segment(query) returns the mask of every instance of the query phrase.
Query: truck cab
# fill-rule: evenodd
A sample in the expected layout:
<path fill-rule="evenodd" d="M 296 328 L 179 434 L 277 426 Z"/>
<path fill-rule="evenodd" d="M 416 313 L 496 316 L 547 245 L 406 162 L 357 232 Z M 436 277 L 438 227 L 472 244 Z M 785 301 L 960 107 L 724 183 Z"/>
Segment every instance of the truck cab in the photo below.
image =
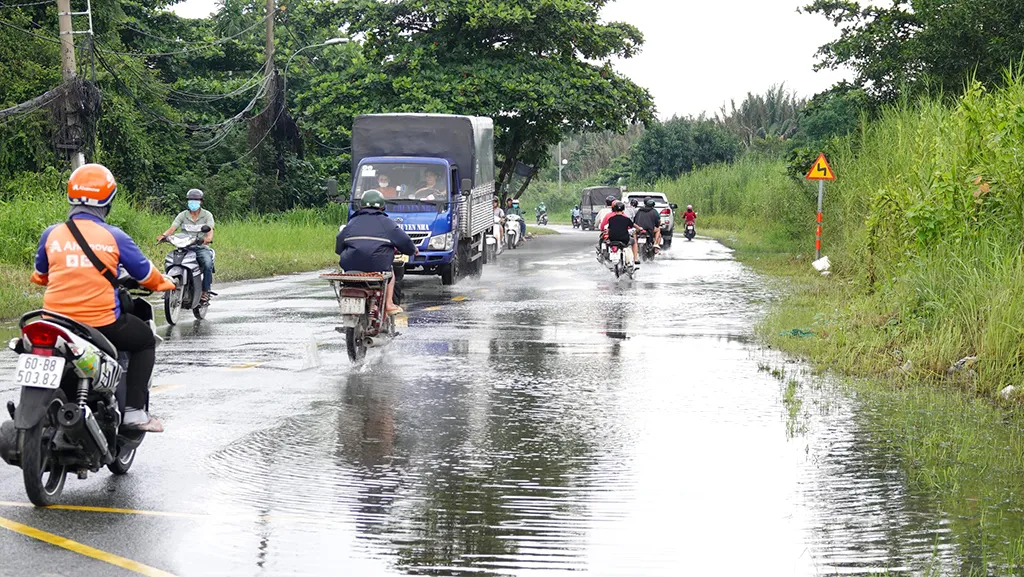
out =
<path fill-rule="evenodd" d="M 403 274 L 440 275 L 443 285 L 452 285 L 464 276 L 480 276 L 485 263 L 484 234 L 493 224 L 491 201 L 494 190 L 493 122 L 490 118 L 437 114 L 379 114 L 358 116 L 353 124 L 352 143 L 352 188 L 350 216 L 361 207 L 361 199 L 368 190 L 379 190 L 385 198 L 385 211 L 412 239 L 420 252 L 405 263 Z"/>
<path fill-rule="evenodd" d="M 379 190 L 386 199 L 385 211 L 412 239 L 420 253 L 409 260 L 405 271 L 414 274 L 450 274 L 460 216 L 458 208 L 464 199 L 458 165 L 447 159 L 403 157 L 367 157 L 360 162 L 354 184 L 350 216 L 361 207 L 361 198 L 367 190 Z M 385 178 L 387 186 L 380 185 Z"/>

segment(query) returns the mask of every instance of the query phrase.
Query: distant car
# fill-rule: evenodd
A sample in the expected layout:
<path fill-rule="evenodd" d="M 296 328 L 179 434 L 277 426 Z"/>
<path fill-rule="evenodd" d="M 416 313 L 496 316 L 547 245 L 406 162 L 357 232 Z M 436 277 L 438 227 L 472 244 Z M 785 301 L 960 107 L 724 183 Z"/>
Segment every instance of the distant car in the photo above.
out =
<path fill-rule="evenodd" d="M 678 208 L 677 204 L 670 204 L 665 194 L 658 192 L 650 192 L 635 191 L 627 193 L 623 200 L 627 204 L 635 198 L 638 202 L 639 206 L 643 206 L 647 198 L 653 198 L 655 202 L 654 208 L 659 212 L 661 218 L 661 227 L 663 243 L 663 248 L 670 248 L 674 230 L 674 210 Z"/>

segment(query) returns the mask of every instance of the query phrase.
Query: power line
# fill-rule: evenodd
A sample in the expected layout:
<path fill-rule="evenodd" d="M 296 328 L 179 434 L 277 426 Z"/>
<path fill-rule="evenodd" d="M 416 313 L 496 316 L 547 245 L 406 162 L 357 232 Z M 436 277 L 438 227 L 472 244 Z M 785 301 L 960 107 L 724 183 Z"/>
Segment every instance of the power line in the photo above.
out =
<path fill-rule="evenodd" d="M 0 25 L 4 26 L 45 41 L 60 44 L 60 40 L 55 37 L 46 36 L 24 29 L 4 20 L 0 20 Z"/>
<path fill-rule="evenodd" d="M 54 0 L 42 0 L 40 1 L 17 4 L 6 4 L 0 3 L 0 8 L 16 8 L 36 6 L 40 5 L 49 4 L 55 4 Z"/>
<path fill-rule="evenodd" d="M 122 56 L 141 57 L 158 57 L 179 55 L 192 53 L 196 52 L 231 41 L 254 29 L 263 23 L 267 17 L 265 16 L 247 28 L 233 35 L 200 45 L 195 48 L 188 48 L 178 51 L 173 51 L 158 53 L 124 52 L 108 51 L 108 53 Z M 184 42 L 182 41 L 162 38 L 143 32 L 143 33 L 168 42 Z"/>

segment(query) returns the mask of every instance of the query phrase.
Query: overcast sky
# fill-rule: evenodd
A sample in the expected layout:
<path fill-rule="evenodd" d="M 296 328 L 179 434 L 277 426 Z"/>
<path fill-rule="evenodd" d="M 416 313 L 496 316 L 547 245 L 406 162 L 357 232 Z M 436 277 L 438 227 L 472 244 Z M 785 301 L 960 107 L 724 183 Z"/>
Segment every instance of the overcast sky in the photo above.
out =
<path fill-rule="evenodd" d="M 638 27 L 646 37 L 643 51 L 635 58 L 614 63 L 618 69 L 637 83 L 649 89 L 654 96 L 659 116 L 712 114 L 731 99 L 741 100 L 749 92 L 762 92 L 773 84 L 782 83 L 802 96 L 811 96 L 850 75 L 845 72 L 813 71 L 814 54 L 818 47 L 838 36 L 838 31 L 822 16 L 797 14 L 796 9 L 810 0 L 615 0 L 604 9 L 605 21 L 625 21 Z M 174 11 L 183 17 L 203 17 L 216 9 L 216 0 L 187 0 L 174 7 Z"/>

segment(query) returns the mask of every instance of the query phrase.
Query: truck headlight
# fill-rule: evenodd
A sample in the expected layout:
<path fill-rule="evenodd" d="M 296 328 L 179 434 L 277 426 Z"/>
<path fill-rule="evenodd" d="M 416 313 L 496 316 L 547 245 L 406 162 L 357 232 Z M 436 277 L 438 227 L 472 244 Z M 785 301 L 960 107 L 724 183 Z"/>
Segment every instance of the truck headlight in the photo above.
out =
<path fill-rule="evenodd" d="M 447 233 L 442 235 L 432 236 L 428 244 L 428 249 L 437 250 L 442 250 L 447 251 L 452 249 L 453 245 L 453 233 Z"/>

